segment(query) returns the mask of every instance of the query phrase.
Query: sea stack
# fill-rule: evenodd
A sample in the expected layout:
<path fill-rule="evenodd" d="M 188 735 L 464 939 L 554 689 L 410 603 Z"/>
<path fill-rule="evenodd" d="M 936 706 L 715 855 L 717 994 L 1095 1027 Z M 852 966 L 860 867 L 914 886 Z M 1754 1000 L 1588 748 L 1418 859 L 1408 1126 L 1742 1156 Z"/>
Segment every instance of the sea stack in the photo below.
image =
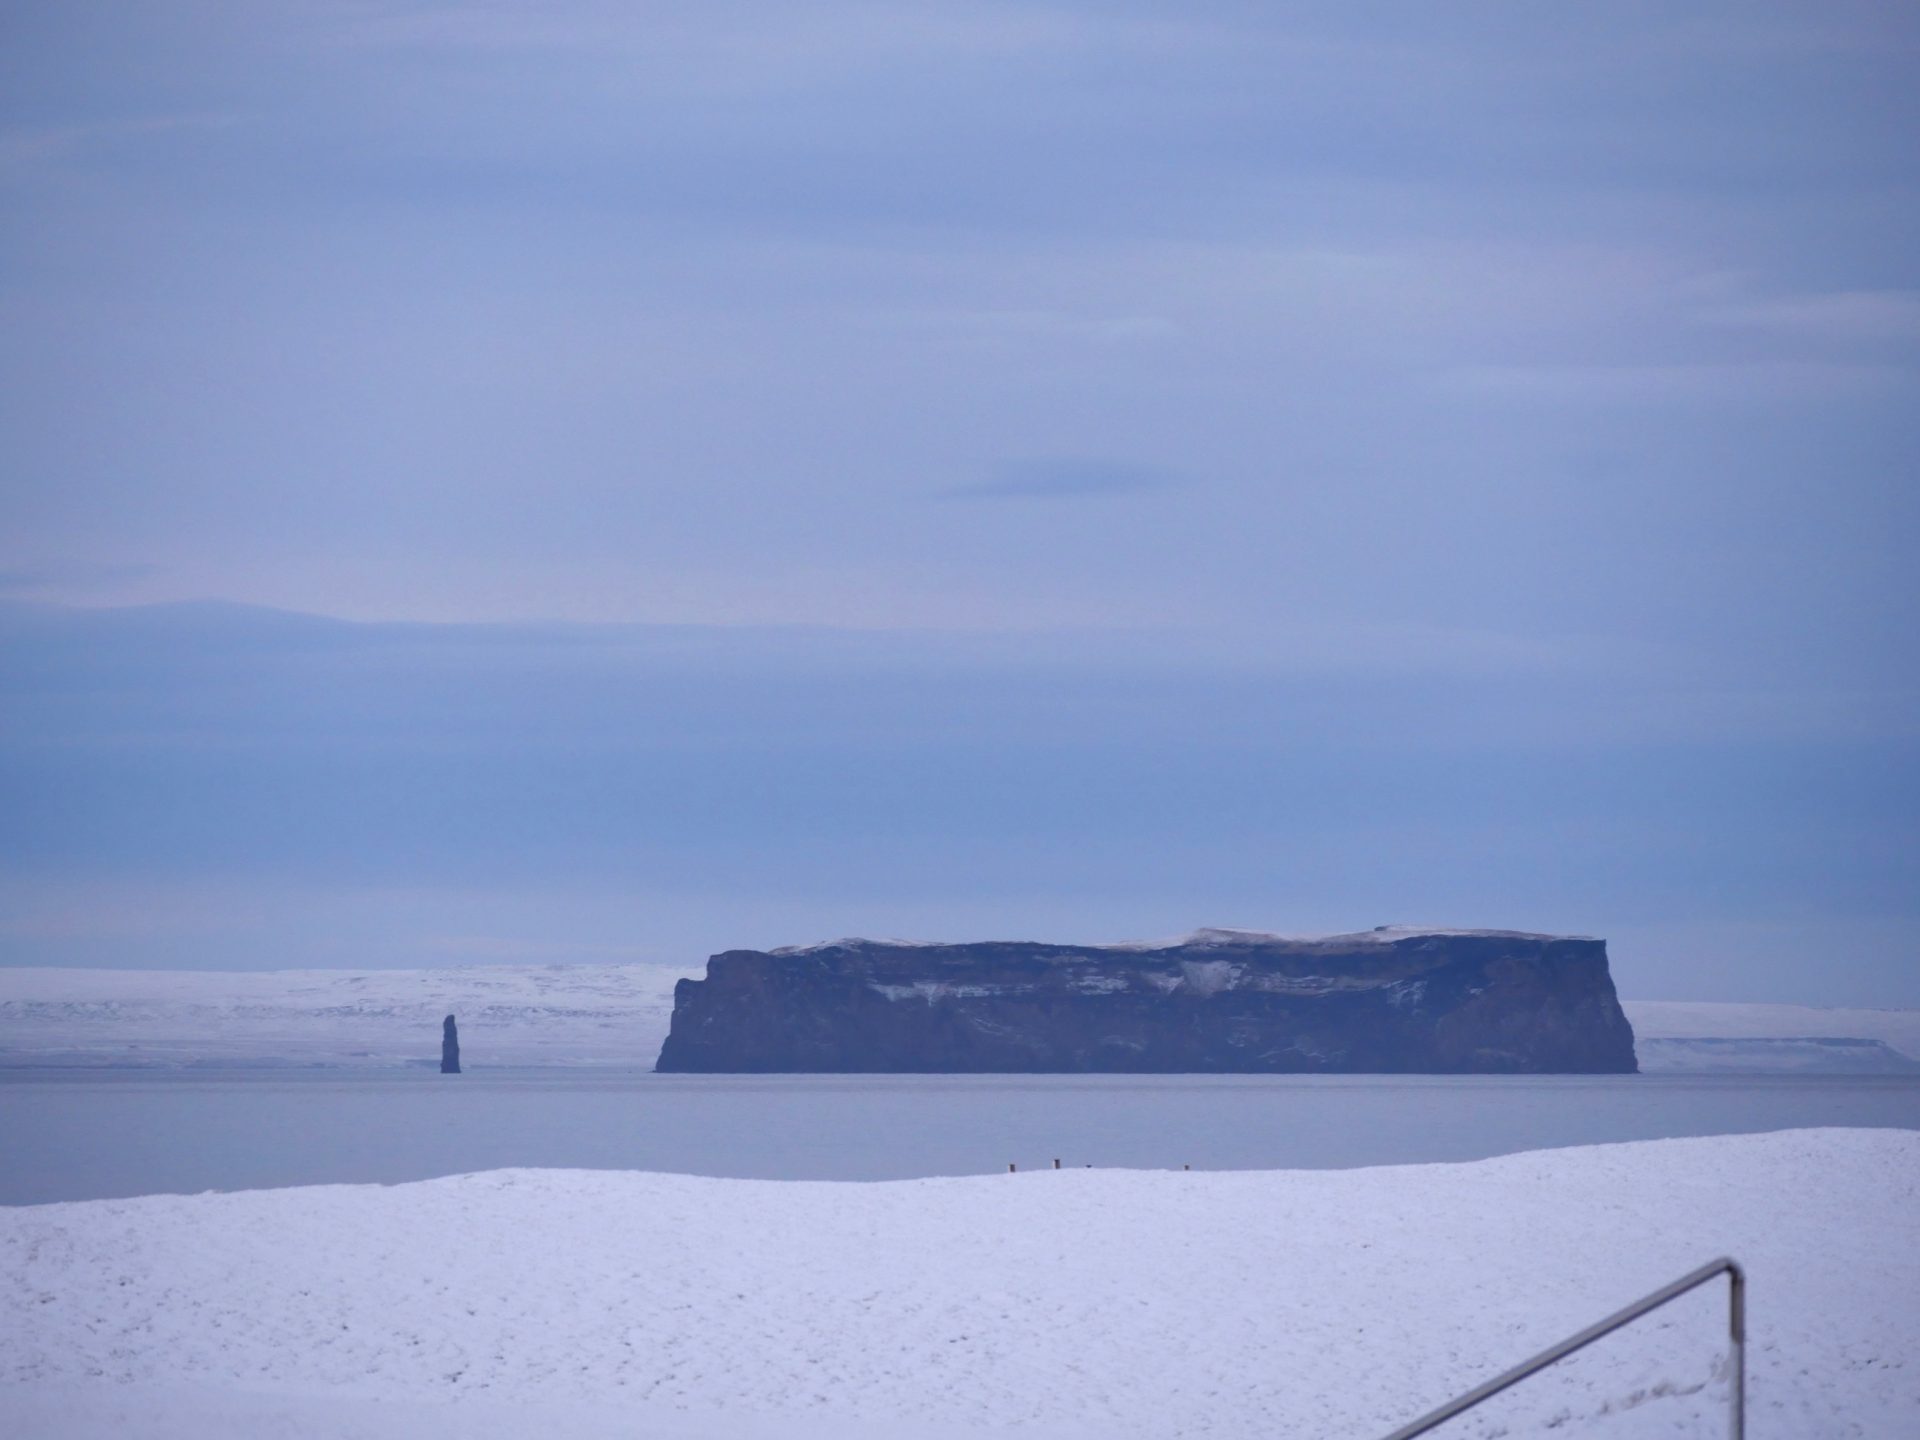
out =
<path fill-rule="evenodd" d="M 458 1033 L 455 1018 L 451 1013 L 443 1021 L 442 1057 L 440 1069 L 442 1074 L 461 1074 Z"/>
<path fill-rule="evenodd" d="M 1616 996 L 1602 939 L 1502 931 L 1384 927 L 1362 933 L 1311 938 L 1211 929 L 1163 943 L 1098 946 L 1008 942 L 949 944 L 851 940 L 765 952 L 737 950 L 711 956 L 704 980 L 681 980 L 657 1070 L 682 1072 L 1153 1073 L 1632 1073 L 1637 1069 L 1633 1033 Z"/>

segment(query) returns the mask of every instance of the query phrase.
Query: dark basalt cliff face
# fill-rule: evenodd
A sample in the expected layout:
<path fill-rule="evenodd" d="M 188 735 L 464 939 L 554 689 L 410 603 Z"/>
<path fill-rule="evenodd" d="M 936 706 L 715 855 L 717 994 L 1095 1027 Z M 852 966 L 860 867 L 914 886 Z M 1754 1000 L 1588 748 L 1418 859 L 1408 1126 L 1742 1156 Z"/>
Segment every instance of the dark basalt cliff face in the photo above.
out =
<path fill-rule="evenodd" d="M 1233 931 L 1205 931 L 1163 946 L 1075 946 L 1014 942 L 939 945 L 859 940 L 768 952 L 733 950 L 710 957 L 705 980 L 681 980 L 657 1070 L 687 1072 L 865 1072 L 1630 1073 L 1636 1070 L 1633 1034 L 1614 993 L 1603 940 L 1507 932 L 1385 930 L 1303 940 Z"/>

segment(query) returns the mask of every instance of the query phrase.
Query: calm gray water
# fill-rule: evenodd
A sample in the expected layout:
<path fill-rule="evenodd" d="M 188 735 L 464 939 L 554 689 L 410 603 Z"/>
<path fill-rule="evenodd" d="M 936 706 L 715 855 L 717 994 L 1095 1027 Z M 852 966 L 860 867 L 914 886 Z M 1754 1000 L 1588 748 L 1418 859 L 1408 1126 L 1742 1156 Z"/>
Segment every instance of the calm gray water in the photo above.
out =
<path fill-rule="evenodd" d="M 663 1076 L 641 1071 L 493 1070 L 446 1078 L 429 1071 L 144 1071 L 0 1070 L 0 1204 L 341 1182 L 397 1182 L 506 1166 L 630 1168 L 737 1177 L 864 1180 L 1004 1171 L 1008 1162 L 1132 1167 L 1317 1168 L 1480 1158 L 1526 1149 L 1640 1139 L 1834 1125 L 1920 1128 L 1920 1077 L 1650 1075 L 1618 1077 Z"/>

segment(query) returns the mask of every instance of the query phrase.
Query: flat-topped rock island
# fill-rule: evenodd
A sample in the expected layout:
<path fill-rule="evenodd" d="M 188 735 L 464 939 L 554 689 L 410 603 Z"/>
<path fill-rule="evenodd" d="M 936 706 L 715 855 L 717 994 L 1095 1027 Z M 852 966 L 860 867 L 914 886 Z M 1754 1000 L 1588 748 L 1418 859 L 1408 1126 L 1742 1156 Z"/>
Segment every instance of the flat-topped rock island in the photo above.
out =
<path fill-rule="evenodd" d="M 1615 994 L 1603 939 L 1501 931 L 1386 927 L 1344 936 L 1288 937 L 1246 931 L 1202 930 L 1174 942 L 1120 945 L 1071 945 L 1025 942 L 936 943 L 853 939 L 769 951 L 731 950 L 710 957 L 704 979 L 677 982 L 670 1030 L 655 1068 L 666 1073 L 1634 1073 L 1634 1035 Z"/>

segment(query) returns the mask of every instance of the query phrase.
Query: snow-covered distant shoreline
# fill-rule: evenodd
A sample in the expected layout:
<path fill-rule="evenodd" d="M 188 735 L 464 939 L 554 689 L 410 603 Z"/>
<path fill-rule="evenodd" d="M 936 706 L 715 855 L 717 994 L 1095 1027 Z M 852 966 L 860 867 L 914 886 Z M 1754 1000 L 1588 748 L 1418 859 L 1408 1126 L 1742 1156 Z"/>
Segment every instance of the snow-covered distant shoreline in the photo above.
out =
<path fill-rule="evenodd" d="M 25 967 L 0 969 L 0 1065 L 216 1066 L 220 1065 L 375 1066 L 438 1065 L 440 1023 L 446 1013 L 457 1013 L 466 1051 L 477 1065 L 650 1065 L 667 1031 L 679 969 L 633 965 L 495 965 L 413 970 L 147 971 Z"/>
<path fill-rule="evenodd" d="M 1750 1271 L 1749 1434 L 1758 1440 L 1897 1435 L 1920 1409 L 1919 1133 L 1821 1129 L 1525 1153 L 1469 1164 L 1351 1170 L 1200 1173 L 1086 1170 L 870 1184 L 733 1181 L 643 1173 L 507 1170 L 393 1187 L 347 1186 L 74 1203 L 0 1211 L 0 1403 L 24 1435 L 188 1437 L 227 1432 L 385 1440 L 454 1433 L 483 1440 L 538 1430 L 559 1440 L 626 1435 L 741 1440 L 1029 1433 L 1060 1437 L 1375 1435 L 1715 1255 L 1730 1252 Z M 1691 1296 L 1455 1426 L 1461 1434 L 1619 1435 L 1622 1410 L 1633 1434 L 1718 1433 L 1726 1391 L 1713 1377 L 1726 1352 L 1724 1291 Z"/>
<path fill-rule="evenodd" d="M 471 1063 L 484 1066 L 651 1065 L 667 1032 L 676 980 L 699 969 L 643 965 L 498 965 L 415 970 L 145 971 L 34 967 L 0 968 L 0 1065 L 192 1067 L 277 1065 L 335 1067 L 437 1065 L 440 1019 L 456 1011 Z M 1624 1000 L 1638 1039 L 1661 1042 L 1642 1049 L 1641 1064 L 1648 1071 L 1748 1069 L 1807 1073 L 1897 1069 L 1899 1056 L 1920 1061 L 1920 1010 Z M 1889 1064 L 1866 1049 L 1791 1044 L 1809 1039 L 1860 1039 L 1900 1052 Z M 1684 1044 L 1689 1040 L 1788 1042 L 1739 1046 Z"/>
<path fill-rule="evenodd" d="M 1692 1071 L 1763 1070 L 1821 1073 L 1897 1072 L 1920 1060 L 1920 1009 L 1888 1009 L 1718 1002 L 1622 1001 L 1635 1033 L 1643 1071 Z M 1895 1052 L 1891 1064 L 1858 1048 L 1806 1043 L 1852 1039 Z"/>

